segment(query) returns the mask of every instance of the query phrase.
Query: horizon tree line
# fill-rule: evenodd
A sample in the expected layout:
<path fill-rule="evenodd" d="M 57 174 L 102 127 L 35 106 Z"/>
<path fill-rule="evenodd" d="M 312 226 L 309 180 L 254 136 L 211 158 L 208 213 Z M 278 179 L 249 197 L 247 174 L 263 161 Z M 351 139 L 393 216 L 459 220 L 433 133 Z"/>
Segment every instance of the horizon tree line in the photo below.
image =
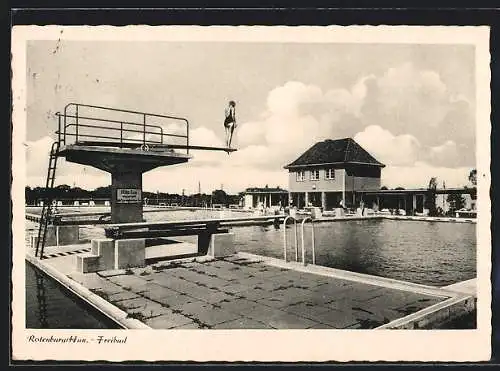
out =
<path fill-rule="evenodd" d="M 151 205 L 160 205 L 158 204 L 185 206 L 207 207 L 218 204 L 227 207 L 233 204 L 239 204 L 242 197 L 242 192 L 235 194 L 227 194 L 223 189 L 218 189 L 208 194 L 204 193 L 199 193 L 187 195 L 183 193 L 150 192 L 146 191 L 142 193 L 143 203 Z M 25 203 L 28 205 L 36 205 L 48 196 L 65 204 L 72 204 L 74 200 L 94 201 L 98 204 L 103 204 L 105 200 L 111 200 L 111 186 L 99 187 L 93 190 L 88 190 L 77 187 L 73 187 L 63 184 L 48 190 L 43 187 L 33 187 L 25 186 Z"/>

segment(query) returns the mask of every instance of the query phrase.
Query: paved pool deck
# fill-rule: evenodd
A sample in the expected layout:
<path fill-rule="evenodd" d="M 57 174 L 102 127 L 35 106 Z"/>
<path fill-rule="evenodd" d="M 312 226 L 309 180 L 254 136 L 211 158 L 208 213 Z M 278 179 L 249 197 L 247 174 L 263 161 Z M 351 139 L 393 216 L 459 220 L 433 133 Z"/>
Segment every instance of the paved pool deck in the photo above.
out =
<path fill-rule="evenodd" d="M 41 269 L 82 298 L 126 328 L 179 329 L 372 329 L 395 328 L 432 328 L 454 317 L 468 313 L 475 309 L 475 280 L 445 288 L 439 288 L 312 265 L 306 265 L 240 252 L 224 258 L 199 257 L 158 262 L 142 268 L 82 274 L 74 271 L 76 255 L 89 253 L 90 243 L 46 248 L 47 259 L 40 260 L 34 257 L 31 249 L 27 249 L 26 260 Z M 177 246 L 177 252 L 191 247 L 187 243 Z M 172 245 L 165 245 L 165 252 L 171 251 Z M 162 250 L 157 245 L 155 254 Z"/>

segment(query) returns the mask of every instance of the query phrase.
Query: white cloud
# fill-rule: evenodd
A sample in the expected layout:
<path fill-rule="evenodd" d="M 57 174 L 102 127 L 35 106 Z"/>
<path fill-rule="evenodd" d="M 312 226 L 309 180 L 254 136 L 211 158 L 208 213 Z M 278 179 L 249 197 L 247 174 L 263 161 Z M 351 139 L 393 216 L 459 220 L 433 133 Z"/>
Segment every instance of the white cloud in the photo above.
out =
<path fill-rule="evenodd" d="M 437 146 L 431 147 L 427 153 L 427 161 L 436 165 L 446 166 L 460 165 L 460 157 L 458 151 L 457 145 L 453 140 L 448 140 L 442 144 Z"/>
<path fill-rule="evenodd" d="M 370 153 L 378 160 L 385 164 L 390 164 L 394 166 L 407 165 L 413 165 L 418 159 L 420 148 L 420 144 L 414 136 L 410 135 L 403 135 L 395 136 L 389 131 L 375 125 L 370 125 L 363 132 L 358 133 L 354 136 L 354 140 L 359 143 L 362 147 Z"/>
<path fill-rule="evenodd" d="M 444 180 L 446 187 L 462 187 L 468 183 L 468 176 L 471 169 L 470 167 L 453 168 L 433 166 L 427 163 L 418 162 L 413 166 L 388 166 L 382 170 L 381 184 L 390 188 L 394 188 L 399 186 L 407 188 L 426 188 L 431 177 L 437 177 L 438 184 L 441 188 Z"/>
<path fill-rule="evenodd" d="M 143 179 L 143 188 L 147 191 L 154 191 L 159 190 L 179 193 L 184 189 L 187 194 L 198 192 L 198 181 L 200 184 L 202 193 L 209 193 L 213 190 L 223 188 L 226 192 L 235 193 L 242 191 L 250 186 L 266 186 L 264 185 L 287 187 L 287 175 L 285 171 L 281 170 L 271 170 L 261 169 L 254 167 L 236 167 L 229 165 L 222 164 L 218 166 L 194 167 L 179 165 L 164 168 L 160 168 L 144 174 Z"/>
<path fill-rule="evenodd" d="M 388 69 L 382 76 L 367 81 L 368 90 L 362 109 L 363 122 L 367 125 L 378 125 L 391 132 L 395 135 L 410 134 L 417 138 L 422 145 L 429 146 L 436 146 L 449 139 L 454 141 L 459 145 L 465 144 L 469 145 L 474 142 L 474 120 L 471 114 L 473 107 L 462 94 L 450 91 L 439 74 L 434 71 L 417 69 L 411 62 Z"/>
<path fill-rule="evenodd" d="M 221 183 L 235 191 L 262 184 L 286 186 L 287 173 L 282 167 L 292 161 L 316 142 L 328 138 L 352 137 L 380 161 L 388 165 L 382 172 L 384 181 L 393 186 L 426 186 L 430 176 L 447 177 L 446 184 L 460 181 L 474 163 L 474 121 L 472 111 L 473 105 L 461 93 L 451 92 L 436 71 L 417 70 L 411 63 L 388 69 L 383 75 L 362 76 L 349 87 L 324 90 L 317 86 L 297 81 L 290 81 L 268 92 L 265 109 L 252 120 L 238 123 L 233 144 L 239 150 L 229 156 L 225 152 L 192 151 L 193 158 L 189 163 L 157 169 L 144 175 L 144 189 L 158 188 L 180 193 L 181 188 L 197 191 L 198 180 L 208 189 L 219 188 Z M 28 144 L 28 179 L 40 179 L 39 184 L 44 184 L 51 138 L 46 137 Z M 69 185 L 72 179 L 92 186 L 109 185 L 109 175 L 91 168 L 63 162 L 57 180 L 66 179 Z M 223 129 L 218 134 L 206 127 L 191 128 L 190 141 L 192 145 L 223 146 Z M 178 133 L 183 131 L 182 125 L 169 123 L 164 126 L 165 132 Z"/>

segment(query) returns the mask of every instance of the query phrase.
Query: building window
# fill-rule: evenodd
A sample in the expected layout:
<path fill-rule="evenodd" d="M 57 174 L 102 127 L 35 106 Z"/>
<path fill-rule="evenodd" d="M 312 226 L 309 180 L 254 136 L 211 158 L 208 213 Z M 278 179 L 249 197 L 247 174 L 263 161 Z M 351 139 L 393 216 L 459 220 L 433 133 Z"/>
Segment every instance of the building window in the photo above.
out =
<path fill-rule="evenodd" d="M 325 179 L 330 180 L 334 180 L 335 178 L 335 169 L 331 168 L 325 170 Z"/>
<path fill-rule="evenodd" d="M 305 181 L 305 171 L 297 171 L 296 174 L 296 181 L 300 182 L 301 181 Z"/>
<path fill-rule="evenodd" d="M 318 174 L 320 173 L 319 169 L 315 169 L 310 171 L 310 180 L 319 180 L 320 175 Z"/>

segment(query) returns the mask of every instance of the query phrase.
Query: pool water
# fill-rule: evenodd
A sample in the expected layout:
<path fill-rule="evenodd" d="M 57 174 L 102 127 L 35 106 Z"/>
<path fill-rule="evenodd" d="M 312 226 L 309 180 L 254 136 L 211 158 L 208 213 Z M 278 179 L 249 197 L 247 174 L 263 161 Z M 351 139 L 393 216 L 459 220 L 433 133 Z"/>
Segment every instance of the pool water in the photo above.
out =
<path fill-rule="evenodd" d="M 377 219 L 344 221 L 315 223 L 316 264 L 356 272 L 436 286 L 443 286 L 476 277 L 476 223 L 463 223 Z M 234 234 L 236 250 L 274 257 L 283 258 L 283 225 L 277 230 L 272 226 L 231 227 Z M 221 210 L 199 209 L 190 210 L 172 210 L 144 213 L 146 221 L 186 220 L 216 218 L 221 217 Z M 104 238 L 104 231 L 102 226 L 80 226 L 80 239 Z M 288 258 L 295 259 L 293 228 L 289 224 L 287 228 Z M 307 255 L 307 261 L 311 263 L 311 225 L 306 223 L 304 237 Z M 250 216 L 251 212 L 225 210 L 224 216 L 230 218 Z M 184 236 L 175 239 L 196 243 L 196 236 Z M 27 229 L 33 233 L 37 231 L 36 223 L 27 221 Z M 298 240 L 300 257 L 300 247 L 301 237 L 299 226 Z"/>
<path fill-rule="evenodd" d="M 412 221 L 383 220 L 371 220 L 315 223 L 315 242 L 316 264 L 340 269 L 429 285 L 442 286 L 476 277 L 476 225 L 467 223 L 455 223 Z M 262 255 L 283 258 L 283 229 L 276 230 L 272 225 L 268 227 L 243 227 L 233 228 L 236 250 Z M 306 224 L 304 237 L 307 261 L 311 263 L 311 225 Z M 288 258 L 295 259 L 293 228 L 287 225 Z M 299 226 L 298 231 L 299 259 L 301 255 L 301 235 Z"/>
<path fill-rule="evenodd" d="M 145 212 L 143 216 L 145 220 L 150 222 L 163 221 L 186 220 L 210 219 L 225 218 L 241 218 L 251 216 L 254 214 L 247 211 L 237 211 L 225 209 L 226 210 L 200 209 L 190 209 L 188 210 L 184 209 L 182 210 L 156 211 L 157 212 Z"/>
<path fill-rule="evenodd" d="M 26 328 L 39 329 L 117 329 L 121 327 L 102 314 L 71 294 L 54 280 L 30 264 L 26 262 Z"/>

